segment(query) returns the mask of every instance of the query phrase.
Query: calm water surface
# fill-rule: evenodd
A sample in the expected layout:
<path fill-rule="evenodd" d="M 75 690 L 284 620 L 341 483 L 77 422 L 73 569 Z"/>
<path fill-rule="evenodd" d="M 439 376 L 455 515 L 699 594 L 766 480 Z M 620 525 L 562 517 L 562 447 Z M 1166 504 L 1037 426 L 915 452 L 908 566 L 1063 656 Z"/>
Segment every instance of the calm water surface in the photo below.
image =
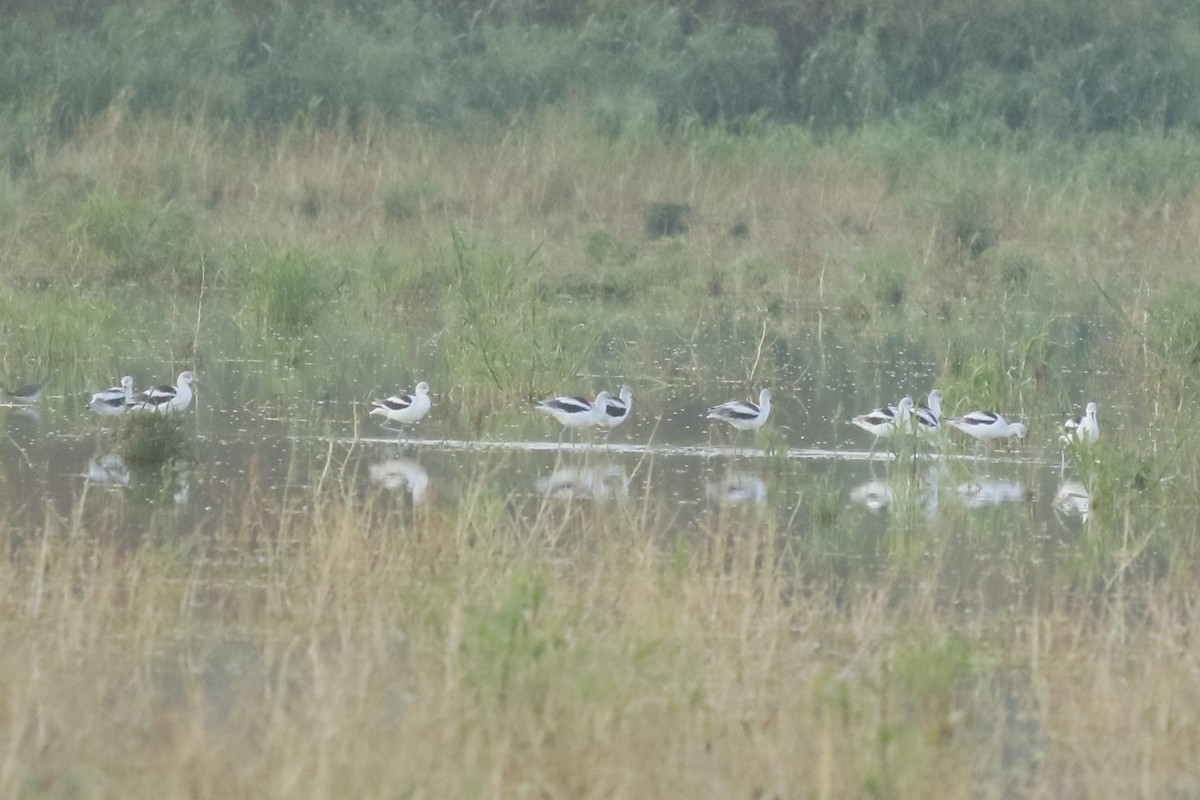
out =
<path fill-rule="evenodd" d="M 132 470 L 113 450 L 111 432 L 117 422 L 93 417 L 84 406 L 88 393 L 116 381 L 79 378 L 74 385 L 52 384 L 36 409 L 0 409 L 5 436 L 0 446 L 1 491 L 11 521 L 37 527 L 52 513 L 65 521 L 81 506 L 86 518 L 103 516 L 132 537 L 200 535 L 235 521 L 249 488 L 268 495 L 304 497 L 302 490 L 333 474 L 364 492 L 392 493 L 405 507 L 431 504 L 452 509 L 472 482 L 484 481 L 518 513 L 533 513 L 545 503 L 639 503 L 656 510 L 664 538 L 695 536 L 712 516 L 735 510 L 775 521 L 781 539 L 820 569 L 849 577 L 902 568 L 906 561 L 934 558 L 958 570 L 974 604 L 999 604 L 1037 584 L 1040 568 L 1077 539 L 1088 515 L 1087 493 L 1061 464 L 1052 429 L 1036 432 L 1027 445 L 979 457 L 964 441 L 894 461 L 884 448 L 868 459 L 871 437 L 848 424 L 848 416 L 878 404 L 879 384 L 922 395 L 932 383 L 932 367 L 915 361 L 888 368 L 913 379 L 882 379 L 866 390 L 848 376 L 824 383 L 812 379 L 811 363 L 775 371 L 772 419 L 763 435 L 734 438 L 732 430 L 708 424 L 703 413 L 713 403 L 757 394 L 741 383 L 693 379 L 671 384 L 616 375 L 607 386 L 634 385 L 634 415 L 624 426 L 586 441 L 559 444 L 560 427 L 522 403 L 490 410 L 484 426 L 433 376 L 434 409 L 403 444 L 366 414 L 366 399 L 414 384 L 415 380 L 383 387 L 370 367 L 348 358 L 346 370 L 326 370 L 316 382 L 300 368 L 248 360 L 206 363 L 184 426 L 195 444 L 195 462 L 166 472 Z M 597 378 L 580 378 L 580 392 L 607 385 Z M 144 386 L 153 367 L 129 368 Z"/>

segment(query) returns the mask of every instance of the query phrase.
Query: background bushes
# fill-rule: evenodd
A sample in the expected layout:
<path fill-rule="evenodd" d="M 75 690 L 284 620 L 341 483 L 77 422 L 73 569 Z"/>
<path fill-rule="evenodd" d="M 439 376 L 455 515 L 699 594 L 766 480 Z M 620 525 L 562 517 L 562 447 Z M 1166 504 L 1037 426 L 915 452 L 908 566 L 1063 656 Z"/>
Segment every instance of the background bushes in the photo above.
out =
<path fill-rule="evenodd" d="M 565 98 L 606 99 L 621 95 L 652 98 L 664 126 L 688 121 L 736 123 L 760 114 L 821 129 L 850 128 L 899 114 L 930 119 L 946 134 L 993 135 L 1005 129 L 1055 135 L 1132 129 L 1193 127 L 1200 123 L 1200 5 L 1179 0 L 1086 0 L 1068 4 L 1043 0 L 883 0 L 873 3 L 696 0 L 647 4 L 618 0 L 479 2 L 475 0 L 370 0 L 317 3 L 306 0 L 213 0 L 191 3 L 60 0 L 4 5 L 0 23 L 0 119 L 23 121 L 7 138 L 30 139 L 30 109 L 47 131 L 67 136 L 76 126 L 118 104 L 132 111 L 197 114 L 245 124 L 357 122 L 369 113 L 454 127 L 480 118 L 507 118 Z M 20 167 L 19 146 L 10 147 L 10 167 Z"/>

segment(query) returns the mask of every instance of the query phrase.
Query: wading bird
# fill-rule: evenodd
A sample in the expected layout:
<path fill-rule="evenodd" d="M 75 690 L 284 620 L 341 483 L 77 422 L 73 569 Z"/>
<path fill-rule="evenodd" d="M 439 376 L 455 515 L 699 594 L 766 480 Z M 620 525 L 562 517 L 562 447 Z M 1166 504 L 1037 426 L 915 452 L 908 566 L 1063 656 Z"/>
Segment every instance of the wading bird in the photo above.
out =
<path fill-rule="evenodd" d="M 147 389 L 134 395 L 126 403 L 128 409 L 138 411 L 156 411 L 161 413 L 180 412 L 186 410 L 193 398 L 192 383 L 198 382 L 191 370 L 179 373 L 176 386 L 164 385 Z"/>
<path fill-rule="evenodd" d="M 430 388 L 427 382 L 422 381 L 417 384 L 413 393 L 401 393 L 379 400 L 373 401 L 370 415 L 381 416 L 385 419 L 384 427 L 389 423 L 397 423 L 400 427 L 400 435 L 405 436 L 404 426 L 418 422 L 427 415 L 431 407 Z"/>
<path fill-rule="evenodd" d="M 867 413 L 853 417 L 851 423 L 873 435 L 875 439 L 869 452 L 872 454 L 880 439 L 892 437 L 898 433 L 912 432 L 913 401 L 911 396 L 905 396 L 897 405 L 878 408 Z"/>
<path fill-rule="evenodd" d="M 534 402 L 536 410 L 551 416 L 563 425 L 565 430 L 604 424 L 608 406 L 612 398 L 608 391 L 601 391 L 593 402 L 577 396 L 563 396 Z"/>
<path fill-rule="evenodd" d="M 95 413 L 104 416 L 112 416 L 124 414 L 127 406 L 133 395 L 133 377 L 128 375 L 121 378 L 120 385 L 93 394 L 86 406 Z"/>
<path fill-rule="evenodd" d="M 760 393 L 758 402 L 744 401 L 730 401 L 714 407 L 707 412 L 706 418 L 726 422 L 740 431 L 759 429 L 766 421 L 771 411 L 771 389 L 763 388 Z"/>
<path fill-rule="evenodd" d="M 632 389 L 627 385 L 621 387 L 618 397 L 609 399 L 601 424 L 611 429 L 619 425 L 629 418 L 632 407 Z"/>
<path fill-rule="evenodd" d="M 958 418 L 947 420 L 948 424 L 985 444 L 998 439 L 1016 438 L 1023 439 L 1028 431 L 1023 423 L 1009 423 L 1000 414 L 990 411 L 975 411 Z"/>
<path fill-rule="evenodd" d="M 1083 416 L 1070 419 L 1064 422 L 1064 432 L 1060 437 L 1060 441 L 1066 445 L 1092 445 L 1098 440 L 1100 432 L 1097 419 L 1098 405 L 1094 402 L 1088 402 Z"/>

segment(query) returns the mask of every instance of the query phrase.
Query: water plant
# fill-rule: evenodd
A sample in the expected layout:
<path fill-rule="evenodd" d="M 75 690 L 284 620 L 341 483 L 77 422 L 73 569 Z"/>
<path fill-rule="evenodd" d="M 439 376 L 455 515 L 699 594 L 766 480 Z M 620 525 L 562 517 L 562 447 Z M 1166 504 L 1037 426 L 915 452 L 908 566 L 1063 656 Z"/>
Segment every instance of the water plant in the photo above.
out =
<path fill-rule="evenodd" d="M 602 324 L 579 326 L 571 315 L 545 305 L 538 293 L 530 290 L 535 284 L 532 265 L 538 252 L 531 252 L 522 264 L 503 251 L 469 244 L 456 232 L 452 235 L 451 286 L 448 307 L 455 344 L 446 351 L 451 374 L 468 385 L 479 386 L 481 377 L 501 394 L 528 393 L 545 386 L 558 386 L 574 378 L 587 365 L 605 332 Z"/>
<path fill-rule="evenodd" d="M 189 459 L 193 445 L 186 430 L 185 416 L 172 414 L 148 412 L 131 412 L 124 416 L 114 435 L 114 449 L 131 468 L 160 468 L 172 462 Z"/>

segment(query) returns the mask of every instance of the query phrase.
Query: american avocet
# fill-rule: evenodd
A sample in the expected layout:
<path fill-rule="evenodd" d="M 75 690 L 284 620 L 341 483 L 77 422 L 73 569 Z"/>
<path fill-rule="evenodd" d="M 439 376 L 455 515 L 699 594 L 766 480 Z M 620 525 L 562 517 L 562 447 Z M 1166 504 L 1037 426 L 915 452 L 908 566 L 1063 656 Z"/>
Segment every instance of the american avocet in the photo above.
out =
<path fill-rule="evenodd" d="M 916 431 L 927 436 L 936 436 L 940 431 L 940 422 L 943 396 L 940 390 L 934 389 L 928 396 L 927 404 L 922 405 L 916 409 Z"/>
<path fill-rule="evenodd" d="M 911 432 L 911 419 L 913 412 L 913 401 L 911 396 L 904 396 L 897 406 L 882 407 L 852 418 L 851 423 L 860 428 L 874 435 L 875 441 L 872 446 L 872 453 L 880 438 L 889 438 L 899 432 Z"/>
<path fill-rule="evenodd" d="M 621 387 L 618 397 L 609 399 L 606 405 L 605 413 L 602 419 L 602 424 L 609 428 L 616 427 L 628 419 L 632 406 L 632 389 L 627 385 Z"/>
<path fill-rule="evenodd" d="M 556 419 L 566 428 L 577 428 L 601 424 L 606 414 L 607 408 L 612 398 L 608 391 L 601 391 L 593 402 L 576 396 L 562 396 L 546 400 L 536 401 L 536 409 Z"/>
<path fill-rule="evenodd" d="M 402 435 L 404 425 L 416 423 L 426 416 L 431 407 L 430 388 L 427 382 L 422 381 L 417 384 L 413 393 L 399 393 L 381 400 L 372 401 L 372 408 L 369 414 L 383 416 L 386 422 L 393 422 L 400 425 Z"/>
<path fill-rule="evenodd" d="M 771 408 L 771 389 L 765 388 L 760 391 L 758 403 L 747 401 L 732 401 L 710 408 L 705 418 L 726 422 L 741 431 L 761 428 L 769 416 Z"/>
<path fill-rule="evenodd" d="M 1097 419 L 1097 411 L 1098 407 L 1095 402 L 1088 402 L 1084 415 L 1080 417 L 1069 419 L 1064 423 L 1064 432 L 1060 437 L 1060 441 L 1066 445 L 1092 445 L 1098 440 L 1100 432 Z"/>
<path fill-rule="evenodd" d="M 5 394 L 11 404 L 22 405 L 31 405 L 36 403 L 41 398 L 46 381 L 44 380 L 37 383 L 23 385 L 13 389 L 6 389 Z"/>
<path fill-rule="evenodd" d="M 1015 437 L 1022 440 L 1028 431 L 1023 423 L 1009 423 L 999 413 L 988 411 L 975 411 L 958 418 L 947 420 L 948 424 L 982 442 Z"/>
<path fill-rule="evenodd" d="M 185 411 L 191 402 L 194 395 L 190 386 L 198 380 L 190 370 L 179 373 L 176 386 L 164 385 L 147 389 L 132 396 L 127 402 L 127 409 L 142 411 L 155 411 L 164 413 Z"/>
<path fill-rule="evenodd" d="M 133 393 L 133 378 L 127 375 L 121 378 L 120 385 L 93 394 L 87 406 L 94 413 L 105 416 L 119 415 L 124 413 Z"/>

